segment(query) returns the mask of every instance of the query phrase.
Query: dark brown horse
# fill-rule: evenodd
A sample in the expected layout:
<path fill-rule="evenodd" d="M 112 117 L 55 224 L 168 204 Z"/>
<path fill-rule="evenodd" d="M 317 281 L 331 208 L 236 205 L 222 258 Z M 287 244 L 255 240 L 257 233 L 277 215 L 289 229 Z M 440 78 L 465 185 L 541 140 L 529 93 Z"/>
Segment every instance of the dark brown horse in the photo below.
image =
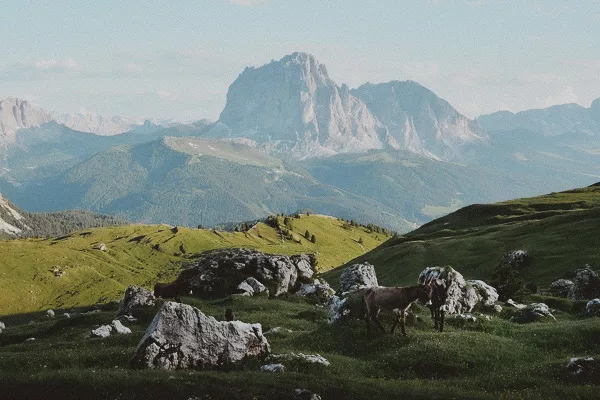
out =
<path fill-rule="evenodd" d="M 186 288 L 180 282 L 176 281 L 171 283 L 163 283 L 157 282 L 154 287 L 154 296 L 158 298 L 162 298 L 166 299 L 169 298 L 173 298 L 177 302 L 181 303 L 181 300 L 179 296 L 186 293 Z"/>
<path fill-rule="evenodd" d="M 444 327 L 445 309 L 445 304 L 448 297 L 448 289 L 446 284 L 444 280 L 438 279 L 434 279 L 432 282 L 432 292 L 431 303 L 429 306 L 432 318 L 434 322 L 434 329 L 439 329 L 440 332 L 442 332 Z"/>
<path fill-rule="evenodd" d="M 397 309 L 396 318 L 391 330 L 392 334 L 401 318 L 401 324 L 402 334 L 406 336 L 405 326 L 406 324 L 406 311 L 414 301 L 419 300 L 425 303 L 431 299 L 432 293 L 431 281 L 424 284 L 420 284 L 407 287 L 373 287 L 365 290 L 363 297 L 365 308 L 365 319 L 368 333 L 371 329 L 370 322 L 373 321 L 385 334 L 385 329 L 381 323 L 377 318 L 381 310 L 388 310 L 392 311 Z"/>

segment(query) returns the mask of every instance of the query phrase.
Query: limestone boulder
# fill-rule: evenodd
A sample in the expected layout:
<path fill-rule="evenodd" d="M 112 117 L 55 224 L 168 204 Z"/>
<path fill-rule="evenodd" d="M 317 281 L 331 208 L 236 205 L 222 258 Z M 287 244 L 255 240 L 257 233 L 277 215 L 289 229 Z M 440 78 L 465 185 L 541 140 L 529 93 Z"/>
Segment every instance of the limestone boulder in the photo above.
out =
<path fill-rule="evenodd" d="M 532 303 L 523 308 L 517 310 L 515 314 L 509 319 L 512 321 L 522 323 L 539 322 L 537 321 L 543 322 L 556 321 L 556 318 L 553 316 L 548 307 L 545 303 Z"/>
<path fill-rule="evenodd" d="M 595 298 L 597 299 L 590 300 L 586 305 L 585 312 L 587 316 L 593 316 L 600 317 L 600 298 Z"/>
<path fill-rule="evenodd" d="M 259 295 L 260 294 L 264 294 L 268 296 L 269 292 L 266 286 L 253 277 L 248 277 L 237 286 L 237 290 L 244 295 L 249 296 Z"/>
<path fill-rule="evenodd" d="M 113 328 L 109 325 L 103 325 L 91 331 L 91 336 L 94 337 L 104 338 L 109 337 L 111 333 Z"/>
<path fill-rule="evenodd" d="M 591 357 L 575 357 L 571 358 L 567 364 L 566 369 L 570 375 L 579 377 L 590 378 L 600 378 L 600 362 Z"/>
<path fill-rule="evenodd" d="M 126 290 L 123 298 L 120 303 L 117 316 L 126 315 L 135 315 L 140 309 L 154 307 L 156 304 L 156 299 L 150 290 L 133 285 L 131 285 Z"/>
<path fill-rule="evenodd" d="M 569 297 L 574 300 L 592 299 L 595 298 L 600 297 L 600 278 L 597 272 L 593 270 L 588 264 L 584 268 L 576 271 L 576 276 L 573 281 L 573 286 L 569 294 Z"/>
<path fill-rule="evenodd" d="M 481 280 L 470 280 L 466 282 L 471 285 L 474 289 L 476 293 L 477 298 L 477 302 L 486 309 L 492 310 L 496 304 L 499 297 L 496 289 L 488 284 Z"/>
<path fill-rule="evenodd" d="M 132 360 L 133 366 L 140 368 L 153 368 L 170 370 L 187 368 L 202 369 L 209 369 L 228 368 L 234 366 L 251 357 L 263 358 L 270 353 L 269 343 L 262 333 L 261 324 L 251 324 L 238 321 L 223 322 L 204 314 L 198 309 L 185 304 L 166 302 L 156 315 L 138 345 Z"/>
<path fill-rule="evenodd" d="M 549 294 L 556 297 L 568 297 L 572 290 L 574 285 L 573 281 L 565 279 L 559 279 L 553 282 L 552 282 L 548 290 Z"/>
<path fill-rule="evenodd" d="M 209 297 L 221 297 L 242 291 L 246 293 L 252 284 L 246 280 L 251 277 L 266 286 L 271 295 L 277 296 L 287 293 L 293 293 L 300 287 L 301 283 L 310 281 L 308 276 L 312 276 L 312 268 L 308 262 L 311 258 L 301 255 L 290 257 L 282 255 L 269 255 L 252 249 L 235 248 L 231 249 L 221 249 L 205 252 L 197 259 L 192 267 L 182 271 L 176 281 L 193 290 L 194 294 Z M 243 287 L 238 290 L 239 285 Z"/>
<path fill-rule="evenodd" d="M 481 293 L 477 291 L 474 285 L 466 281 L 460 272 L 449 266 L 442 267 L 437 266 L 433 267 L 428 267 L 419 274 L 418 282 L 423 283 L 431 279 L 439 279 L 445 282 L 447 290 L 447 299 L 445 304 L 446 314 L 461 314 L 471 312 L 483 296 L 488 296 L 485 298 L 492 298 L 492 290 L 489 294 L 483 288 L 489 286 L 483 283 Z"/>
<path fill-rule="evenodd" d="M 307 283 L 301 285 L 300 289 L 294 294 L 301 296 L 309 297 L 313 297 L 324 300 L 328 300 L 332 296 L 334 295 L 335 291 L 331 288 L 327 282 L 323 280 L 316 279 L 311 283 Z"/>
<path fill-rule="evenodd" d="M 374 266 L 368 263 L 357 263 L 344 268 L 340 277 L 340 287 L 337 293 L 341 294 L 358 290 L 374 286 L 379 286 L 378 283 L 375 271 Z"/>

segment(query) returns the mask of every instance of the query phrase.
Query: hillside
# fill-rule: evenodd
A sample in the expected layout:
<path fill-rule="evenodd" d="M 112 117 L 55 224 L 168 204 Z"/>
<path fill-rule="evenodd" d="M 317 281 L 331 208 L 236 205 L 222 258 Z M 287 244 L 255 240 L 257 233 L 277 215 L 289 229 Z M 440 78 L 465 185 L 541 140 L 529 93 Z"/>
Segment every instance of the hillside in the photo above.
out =
<path fill-rule="evenodd" d="M 556 279 L 572 277 L 574 270 L 589 264 L 596 270 L 600 264 L 600 250 L 597 245 L 597 229 L 600 224 L 600 184 L 568 191 L 492 204 L 476 204 L 461 209 L 444 217 L 435 220 L 410 233 L 391 240 L 360 257 L 355 261 L 367 261 L 375 265 L 381 285 L 412 284 L 418 275 L 425 267 L 437 265 L 451 265 L 468 278 L 488 280 L 505 252 L 519 249 L 526 250 L 531 257 L 531 264 L 521 271 L 521 276 L 525 282 L 532 282 L 545 287 Z M 331 281 L 336 282 L 341 271 L 335 270 L 325 276 Z"/>
<path fill-rule="evenodd" d="M 93 304 L 118 300 L 128 285 L 135 284 L 151 287 L 157 280 L 166 281 L 174 279 L 190 255 L 207 250 L 224 247 L 252 247 L 268 253 L 290 254 L 315 252 L 319 269 L 326 270 L 342 264 L 384 242 L 389 237 L 380 233 L 369 233 L 365 227 L 350 226 L 342 221 L 331 217 L 312 215 L 298 218 L 291 218 L 292 238 L 283 240 L 275 228 L 259 223 L 247 232 L 223 232 L 178 227 L 176 234 L 169 225 L 131 225 L 87 230 L 52 239 L 23 239 L 0 241 L 0 315 L 32 311 L 41 309 Z M 317 241 L 313 243 L 302 237 L 306 230 L 315 235 Z M 98 250 L 102 242 L 106 247 L 105 251 Z"/>

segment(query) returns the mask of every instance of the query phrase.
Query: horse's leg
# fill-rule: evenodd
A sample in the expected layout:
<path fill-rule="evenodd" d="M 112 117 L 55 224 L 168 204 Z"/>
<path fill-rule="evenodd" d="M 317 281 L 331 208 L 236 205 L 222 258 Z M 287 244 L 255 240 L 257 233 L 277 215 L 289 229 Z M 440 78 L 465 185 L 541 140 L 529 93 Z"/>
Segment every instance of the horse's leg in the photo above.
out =
<path fill-rule="evenodd" d="M 403 336 L 407 336 L 405 328 L 406 324 L 406 310 L 402 310 L 402 322 L 401 326 L 402 330 L 402 334 Z"/>
<path fill-rule="evenodd" d="M 440 310 L 438 309 L 433 310 L 432 311 L 434 314 L 434 329 L 436 330 L 438 329 L 439 321 Z"/>
<path fill-rule="evenodd" d="M 394 312 L 394 313 L 396 316 L 396 318 L 392 326 L 391 331 L 390 333 L 393 334 L 395 329 L 395 328 L 399 322 L 400 318 L 400 313 L 398 312 L 399 313 Z"/>
<path fill-rule="evenodd" d="M 439 314 L 440 312 L 440 324 L 439 331 L 442 332 L 443 332 L 444 324 L 444 319 L 445 311 L 440 309 Z"/>
<path fill-rule="evenodd" d="M 370 320 L 371 316 L 368 308 L 366 308 L 364 317 L 366 325 L 367 330 L 367 334 L 370 334 L 371 330 Z"/>
<path fill-rule="evenodd" d="M 378 309 L 372 316 L 371 320 L 372 319 L 380 329 L 383 333 L 385 333 L 385 329 L 384 327 L 378 319 L 378 316 L 380 312 L 380 309 Z"/>

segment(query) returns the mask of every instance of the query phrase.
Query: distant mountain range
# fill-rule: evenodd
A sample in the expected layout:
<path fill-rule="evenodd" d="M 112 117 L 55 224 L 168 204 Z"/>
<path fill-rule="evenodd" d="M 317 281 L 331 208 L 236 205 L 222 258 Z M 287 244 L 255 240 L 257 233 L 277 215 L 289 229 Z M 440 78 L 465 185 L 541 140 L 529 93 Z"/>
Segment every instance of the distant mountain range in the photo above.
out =
<path fill-rule="evenodd" d="M 257 68 L 246 68 L 230 86 L 225 106 L 217 122 L 202 120 L 192 124 L 168 125 L 148 121 L 133 126 L 127 119 L 84 116 L 57 117 L 17 99 L 3 100 L 0 115 L 0 191 L 24 208 L 33 211 L 50 211 L 77 208 L 118 215 L 131 221 L 208 226 L 226 222 L 258 219 L 270 214 L 305 209 L 405 231 L 472 202 L 489 202 L 588 185 L 600 179 L 600 98 L 589 108 L 567 105 L 516 113 L 500 112 L 469 120 L 448 103 L 414 81 L 398 81 L 376 84 L 367 83 L 355 89 L 331 81 L 324 66 L 309 54 L 295 53 Z"/>

